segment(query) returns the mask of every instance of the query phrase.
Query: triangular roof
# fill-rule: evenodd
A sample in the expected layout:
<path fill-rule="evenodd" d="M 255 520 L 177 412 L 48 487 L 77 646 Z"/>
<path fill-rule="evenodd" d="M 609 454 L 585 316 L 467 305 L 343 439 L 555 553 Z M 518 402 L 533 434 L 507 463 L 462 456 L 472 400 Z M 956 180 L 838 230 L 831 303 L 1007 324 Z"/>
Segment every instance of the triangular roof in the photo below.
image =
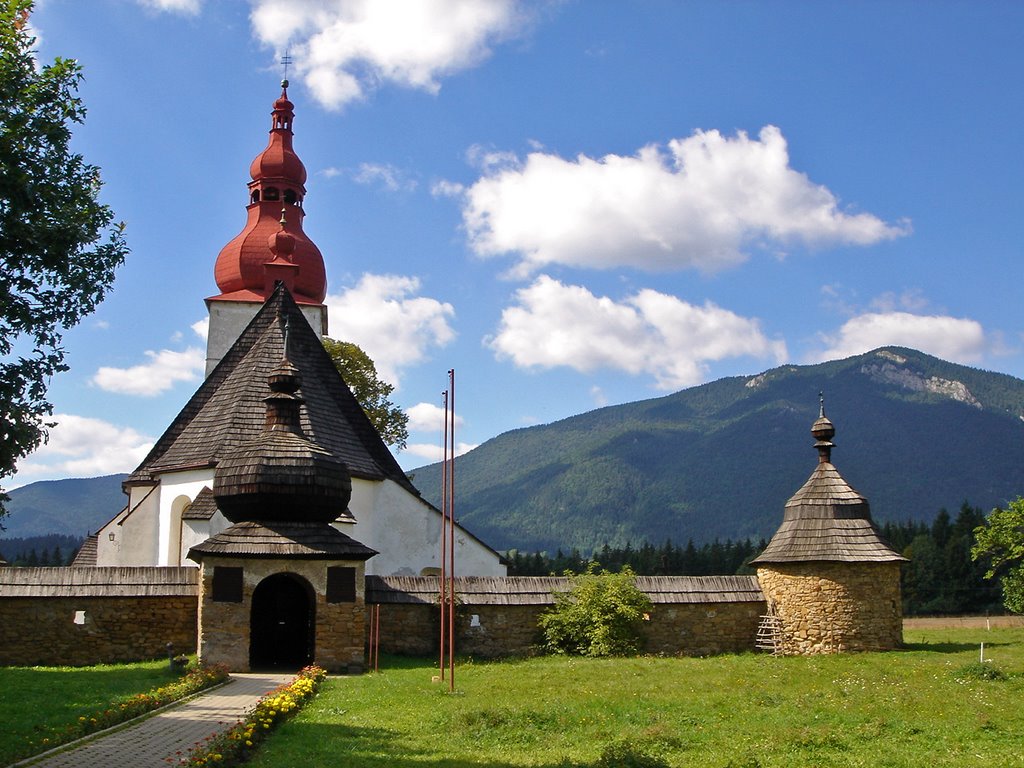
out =
<path fill-rule="evenodd" d="M 834 426 L 825 416 L 823 404 L 821 415 L 812 427 L 812 433 L 817 439 L 815 446 L 819 452 L 819 463 L 807 481 L 786 503 L 783 522 L 765 549 L 751 564 L 821 561 L 860 562 L 895 562 L 907 560 L 884 541 L 873 524 L 867 499 L 851 487 L 830 461 Z"/>
<path fill-rule="evenodd" d="M 263 429 L 268 376 L 284 357 L 284 320 L 288 323 L 288 357 L 303 377 L 299 393 L 304 400 L 300 416 L 304 434 L 345 463 L 352 477 L 374 480 L 391 479 L 415 495 L 419 495 L 351 393 L 313 329 L 283 285 L 278 287 L 152 448 L 138 468 L 125 480 L 127 485 L 152 483 L 158 473 L 215 466 L 228 452 L 257 437 Z"/>

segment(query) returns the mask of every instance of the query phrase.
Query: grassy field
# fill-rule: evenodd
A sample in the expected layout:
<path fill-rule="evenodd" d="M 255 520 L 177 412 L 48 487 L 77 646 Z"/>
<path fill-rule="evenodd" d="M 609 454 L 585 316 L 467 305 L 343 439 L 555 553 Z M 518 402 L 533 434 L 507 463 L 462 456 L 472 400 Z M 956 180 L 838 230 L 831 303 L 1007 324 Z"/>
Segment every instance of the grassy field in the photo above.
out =
<path fill-rule="evenodd" d="M 318 698 L 270 739 L 253 765 L 259 768 L 342 765 L 353 768 L 434 768 L 542 766 L 549 768 L 669 765 L 699 768 L 791 768 L 795 766 L 952 766 L 1024 767 L 1024 628 L 919 630 L 906 632 L 906 651 L 807 658 L 776 658 L 754 654 L 696 659 L 655 658 L 590 660 L 549 657 L 496 663 L 463 663 L 456 669 L 457 693 L 430 681 L 435 670 L 427 663 L 388 658 L 381 673 L 327 680 Z M 1005 671 L 1005 679 L 985 679 L 978 669 Z M 977 665 L 981 641 L 990 664 Z M 625 758 L 601 760 L 617 750 Z M 643 761 L 645 755 L 664 762 Z"/>
<path fill-rule="evenodd" d="M 19 756 L 44 749 L 43 739 L 51 739 L 52 733 L 76 722 L 79 716 L 89 716 L 105 708 L 113 701 L 163 685 L 179 678 L 179 674 L 170 671 L 166 660 L 125 665 L 104 665 L 88 667 L 0 667 L 0 765 L 7 765 Z M 34 742 L 35 749 L 27 749 L 29 742 Z"/>

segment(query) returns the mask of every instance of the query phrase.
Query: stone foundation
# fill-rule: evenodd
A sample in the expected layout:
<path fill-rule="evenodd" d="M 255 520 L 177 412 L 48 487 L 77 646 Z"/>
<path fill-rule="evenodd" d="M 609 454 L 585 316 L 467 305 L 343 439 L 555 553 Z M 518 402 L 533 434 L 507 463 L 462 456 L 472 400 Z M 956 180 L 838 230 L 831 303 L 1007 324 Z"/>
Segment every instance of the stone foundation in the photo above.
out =
<path fill-rule="evenodd" d="M 902 645 L 902 625 L 899 562 L 866 563 L 820 562 L 775 563 L 757 568 L 757 576 L 768 605 L 773 606 L 782 623 L 781 651 L 788 655 L 803 655 L 857 651 L 879 651 L 895 649 Z"/>

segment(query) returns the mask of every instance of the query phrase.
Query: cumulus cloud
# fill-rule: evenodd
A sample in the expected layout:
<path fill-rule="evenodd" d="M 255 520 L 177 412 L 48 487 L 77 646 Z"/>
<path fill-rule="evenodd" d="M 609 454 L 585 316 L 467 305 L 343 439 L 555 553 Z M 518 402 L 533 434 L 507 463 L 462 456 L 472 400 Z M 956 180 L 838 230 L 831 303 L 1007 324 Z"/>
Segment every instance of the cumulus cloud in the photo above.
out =
<path fill-rule="evenodd" d="M 409 177 L 406 172 L 390 164 L 362 163 L 353 175 L 353 180 L 360 184 L 371 185 L 378 185 L 391 192 L 406 191 L 413 191 L 417 186 L 416 180 Z"/>
<path fill-rule="evenodd" d="M 141 5 L 154 11 L 173 13 L 192 16 L 198 15 L 201 9 L 202 4 L 201 0 L 136 0 Z"/>
<path fill-rule="evenodd" d="M 879 347 L 893 345 L 913 348 L 944 359 L 964 363 L 976 362 L 982 357 L 987 343 L 982 325 L 975 320 L 935 315 L 920 315 L 899 311 L 863 313 L 845 322 L 835 334 L 824 334 L 820 337 L 826 348 L 810 356 L 813 362 L 850 357 Z"/>
<path fill-rule="evenodd" d="M 126 368 L 106 367 L 99 368 L 90 381 L 105 391 L 147 397 L 156 396 L 172 388 L 178 381 L 194 381 L 199 379 L 205 368 L 205 352 L 197 347 L 190 347 L 180 352 L 166 349 L 158 351 L 145 351 L 150 362 Z"/>
<path fill-rule="evenodd" d="M 497 334 L 485 341 L 499 356 L 523 368 L 549 368 L 567 366 L 586 373 L 600 368 L 620 370 L 635 375 L 651 375 L 659 389 L 675 389 L 701 383 L 707 374 L 706 363 L 730 357 L 750 356 L 784 362 L 787 353 L 784 341 L 767 339 L 756 319 L 746 318 L 706 301 L 702 307 L 647 288 L 621 301 L 595 296 L 584 287 L 567 285 L 542 274 L 528 287 L 516 292 L 517 305 L 505 308 Z"/>
<path fill-rule="evenodd" d="M 438 462 L 444 460 L 443 449 L 439 443 L 435 445 L 424 443 L 408 444 L 406 451 L 408 453 L 422 458 L 430 462 Z M 478 447 L 478 444 L 456 442 L 456 456 L 460 456 Z"/>
<path fill-rule="evenodd" d="M 256 36 L 262 43 L 283 52 L 288 48 L 294 56 L 295 70 L 319 102 L 329 109 L 338 109 L 384 82 L 435 93 L 439 90 L 441 78 L 476 65 L 489 56 L 494 45 L 524 32 L 532 17 L 516 0 L 421 0 L 399 3 L 388 0 L 254 0 L 251 21 Z"/>
<path fill-rule="evenodd" d="M 651 271 L 696 268 L 708 273 L 744 262 L 750 249 L 761 247 L 783 248 L 793 243 L 812 248 L 835 244 L 866 245 L 908 234 L 909 223 L 889 224 L 870 214 L 843 211 L 835 194 L 790 167 L 787 143 L 778 127 L 765 126 L 755 140 L 742 131 L 731 139 L 714 130 L 698 131 L 688 138 L 671 140 L 665 148 L 650 144 L 631 156 L 608 155 L 597 159 L 581 155 L 571 160 L 543 152 L 529 153 L 524 161 L 476 150 L 483 175 L 462 194 L 462 218 L 472 249 L 480 256 L 517 255 L 516 275 L 526 276 L 549 264 L 599 268 L 631 267 Z"/>
<path fill-rule="evenodd" d="M 18 465 L 17 482 L 31 482 L 44 476 L 53 478 L 68 477 L 90 477 L 131 471 L 141 462 L 154 443 L 154 438 L 127 427 L 118 426 L 99 419 L 67 414 L 54 414 L 55 426 L 49 430 L 49 440 Z"/>
<path fill-rule="evenodd" d="M 405 410 L 409 418 L 408 427 L 410 431 L 428 431 L 443 432 L 445 417 L 445 411 L 443 407 L 431 403 L 421 402 Z M 456 427 L 463 425 L 465 420 L 460 416 L 456 415 L 455 420 Z"/>
<path fill-rule="evenodd" d="M 451 304 L 417 295 L 421 285 L 416 277 L 367 274 L 362 276 L 356 286 L 326 298 L 331 337 L 357 344 L 373 359 L 379 376 L 399 388 L 401 370 L 424 361 L 430 349 L 443 347 L 454 339 L 455 334 L 448 321 L 455 314 Z"/>

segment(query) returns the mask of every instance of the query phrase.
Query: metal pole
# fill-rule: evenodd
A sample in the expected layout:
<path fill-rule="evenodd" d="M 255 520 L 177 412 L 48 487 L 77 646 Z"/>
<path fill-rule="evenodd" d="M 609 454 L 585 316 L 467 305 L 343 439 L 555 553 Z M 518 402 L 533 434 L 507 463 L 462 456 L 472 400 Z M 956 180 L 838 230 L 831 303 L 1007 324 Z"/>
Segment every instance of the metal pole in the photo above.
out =
<path fill-rule="evenodd" d="M 448 391 L 442 392 L 444 415 L 442 441 L 443 453 L 442 472 L 441 507 L 442 518 L 439 588 L 440 627 L 440 643 L 439 660 L 440 678 L 443 682 L 445 677 L 446 627 L 446 574 L 447 544 L 448 464 Z"/>
<path fill-rule="evenodd" d="M 449 682 L 450 691 L 454 691 L 455 683 L 454 658 L 455 612 L 455 584 L 454 580 L 455 564 L 455 539 L 454 535 L 455 523 L 454 511 L 455 507 L 455 372 L 452 368 L 449 372 L 449 406 L 451 411 L 450 428 L 450 460 L 448 489 L 449 495 L 449 533 L 450 537 L 449 556 L 450 560 L 449 565 L 449 663 L 450 667 Z"/>

